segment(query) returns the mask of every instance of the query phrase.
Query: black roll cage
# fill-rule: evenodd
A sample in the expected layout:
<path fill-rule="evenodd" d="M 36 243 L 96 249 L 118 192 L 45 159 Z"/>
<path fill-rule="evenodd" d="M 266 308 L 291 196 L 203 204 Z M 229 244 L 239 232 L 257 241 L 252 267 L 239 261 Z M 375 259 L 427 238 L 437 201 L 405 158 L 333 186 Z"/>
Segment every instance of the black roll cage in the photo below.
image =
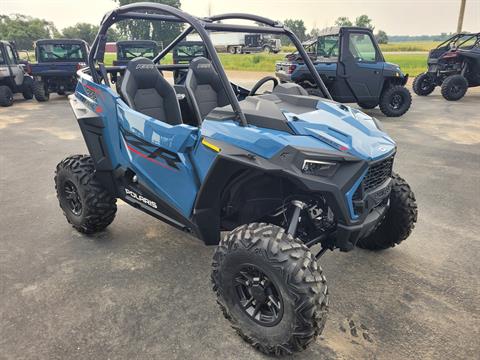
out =
<path fill-rule="evenodd" d="M 463 37 L 468 37 L 456 46 L 458 48 L 466 42 L 475 37 L 477 38 L 476 42 L 475 43 L 479 41 L 480 37 L 480 33 L 458 33 L 444 41 L 438 45 L 437 45 L 436 49 L 438 49 L 448 45 L 453 42 L 455 42 Z"/>
<path fill-rule="evenodd" d="M 101 78 L 107 76 L 103 63 L 104 56 L 107 39 L 107 30 L 114 24 L 122 20 L 132 19 L 186 23 L 190 25 L 153 59 L 156 64 L 181 41 L 194 30 L 198 33 L 204 44 L 211 61 L 218 74 L 237 119 L 242 126 L 247 126 L 246 118 L 240 107 L 238 100 L 229 81 L 207 31 L 216 31 L 275 34 L 288 36 L 297 49 L 318 87 L 327 99 L 332 99 L 331 95 L 317 72 L 313 63 L 304 49 L 300 41 L 292 31 L 279 22 L 263 17 L 249 14 L 237 13 L 224 14 L 203 18 L 194 17 L 174 7 L 156 3 L 141 2 L 122 6 L 106 14 L 103 18 L 97 35 L 92 45 L 88 60 L 91 76 L 96 83 L 101 83 Z M 264 25 L 260 26 L 225 24 L 215 22 L 229 19 L 249 20 Z M 102 77 L 97 72 L 96 62 L 101 63 L 100 70 Z"/>

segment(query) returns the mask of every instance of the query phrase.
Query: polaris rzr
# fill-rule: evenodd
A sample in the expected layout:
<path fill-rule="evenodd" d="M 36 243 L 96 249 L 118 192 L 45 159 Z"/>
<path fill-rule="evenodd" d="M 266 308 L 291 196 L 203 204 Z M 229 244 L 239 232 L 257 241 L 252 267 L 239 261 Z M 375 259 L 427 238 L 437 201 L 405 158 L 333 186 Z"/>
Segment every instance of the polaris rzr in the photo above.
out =
<path fill-rule="evenodd" d="M 89 56 L 88 67 L 79 71 L 79 83 L 70 101 L 90 154 L 69 156 L 56 165 L 55 184 L 59 203 L 69 223 L 80 232 L 89 234 L 101 231 L 111 224 L 117 211 L 116 198 L 121 199 L 134 207 L 202 240 L 208 245 L 217 245 L 213 258 L 212 282 L 214 291 L 225 316 L 243 339 L 265 353 L 280 355 L 302 350 L 322 332 L 326 320 L 328 301 L 326 280 L 316 260 L 329 249 L 351 250 L 356 246 L 373 250 L 389 249 L 409 237 L 417 218 L 415 197 L 406 181 L 392 171 L 397 147 L 377 120 L 345 105 L 334 102 L 297 37 L 287 28 L 275 21 L 249 14 L 228 14 L 203 18 L 196 18 L 178 9 L 157 3 L 136 3 L 117 8 L 105 15 Z M 298 84 L 279 84 L 274 77 L 263 78 L 250 90 L 230 83 L 209 36 L 213 31 L 269 33 L 288 36 L 297 48 L 324 98 L 311 96 Z M 140 57 L 133 59 L 125 66 L 105 66 L 103 60 L 107 29 L 120 20 L 135 19 L 186 23 L 185 30 L 152 60 Z M 203 41 L 208 57 L 197 57 L 188 64 L 160 64 L 161 60 L 192 31 L 196 31 Z M 188 70 L 184 83 L 171 85 L 161 74 L 173 70 Z M 111 89 L 109 78 L 111 74 L 122 75 L 120 94 Z M 234 19 L 249 20 L 262 26 L 227 24 L 222 21 Z M 260 94 L 256 92 L 267 80 L 274 83 L 273 92 Z"/>
<path fill-rule="evenodd" d="M 356 103 L 364 109 L 372 109 L 379 105 L 381 111 L 388 117 L 397 117 L 406 113 L 411 105 L 411 94 L 405 86 L 409 77 L 403 73 L 398 65 L 386 62 L 374 36 L 370 29 L 355 27 L 331 27 L 323 30 L 317 38 L 309 40 L 303 44 L 314 63 L 315 67 L 331 94 L 334 100 L 343 103 Z M 310 95 L 322 95 L 321 89 L 317 87 L 309 70 L 299 53 L 295 52 L 286 56 L 285 60 L 276 63 L 276 75 L 281 82 L 293 82 L 305 88 Z"/>
<path fill-rule="evenodd" d="M 77 83 L 76 72 L 86 64 L 88 53 L 88 45 L 85 41 L 76 39 L 47 39 L 43 40 L 38 40 L 35 44 L 35 54 L 37 63 L 31 65 L 31 70 L 35 81 L 33 86 L 35 99 L 40 102 L 49 101 L 50 93 L 55 92 L 59 95 L 64 95 L 68 92 L 74 92 Z"/>
<path fill-rule="evenodd" d="M 33 98 L 33 78 L 26 73 L 28 64 L 25 64 L 20 60 L 14 42 L 0 41 L 0 106 L 7 107 L 13 105 L 14 93 L 22 93 L 24 99 L 28 100 Z"/>
<path fill-rule="evenodd" d="M 446 100 L 455 101 L 461 99 L 467 91 L 468 87 L 480 86 L 480 33 L 460 33 L 448 39 L 429 52 L 428 61 L 428 71 L 417 76 L 413 83 L 413 89 L 416 94 L 422 96 L 426 96 L 433 92 L 436 86 L 440 86 L 442 95 Z"/>

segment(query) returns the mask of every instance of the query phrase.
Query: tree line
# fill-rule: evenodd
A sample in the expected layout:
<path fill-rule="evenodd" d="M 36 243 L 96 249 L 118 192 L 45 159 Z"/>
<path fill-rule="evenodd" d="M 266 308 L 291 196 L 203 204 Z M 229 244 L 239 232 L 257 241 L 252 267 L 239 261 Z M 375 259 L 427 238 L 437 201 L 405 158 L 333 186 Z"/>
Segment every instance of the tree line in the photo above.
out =
<path fill-rule="evenodd" d="M 28 50 L 33 48 L 34 41 L 39 39 L 60 38 L 81 38 L 91 45 L 99 29 L 99 26 L 86 23 L 80 23 L 58 30 L 52 22 L 20 14 L 6 15 L 0 15 L 0 40 L 15 40 L 17 48 Z M 110 28 L 107 35 L 109 41 L 113 42 L 126 39 L 148 39 L 158 41 L 168 44 L 182 31 L 184 25 L 177 23 L 153 22 L 142 20 L 125 20 L 116 24 L 115 28 Z M 315 27 L 308 33 L 303 19 L 285 19 L 284 24 L 292 30 L 302 42 L 308 39 L 317 37 L 321 30 Z M 335 26 L 355 26 L 367 28 L 374 30 L 373 21 L 365 14 L 359 16 L 353 21 L 346 17 L 338 17 L 335 22 Z M 382 44 L 388 43 L 389 39 L 385 31 L 379 30 L 375 33 L 378 42 Z M 149 0 L 154 2 L 161 3 L 180 8 L 181 4 L 180 0 Z M 447 33 L 439 36 L 422 36 L 417 39 L 446 39 Z M 140 0 L 114 0 L 120 5 L 126 5 Z M 282 45 L 291 45 L 289 37 L 281 36 Z M 392 36 L 390 40 L 399 41 L 407 41 L 406 37 Z M 408 37 L 415 40 L 418 37 Z"/>
<path fill-rule="evenodd" d="M 78 23 L 60 30 L 56 28 L 54 24 L 46 20 L 32 17 L 20 14 L 6 15 L 0 14 L 0 40 L 14 40 L 18 49 L 27 50 L 33 49 L 34 42 L 40 39 L 65 38 L 72 38 L 85 40 L 87 43 L 92 44 L 99 30 L 99 26 L 86 23 Z M 108 30 L 107 37 L 108 41 L 115 42 L 120 40 L 133 39 L 150 39 L 167 43 L 171 42 L 182 30 L 182 24 L 174 23 L 156 22 L 152 22 L 141 20 L 128 20 L 117 23 L 115 27 Z M 162 3 L 179 8 L 181 5 L 180 0 L 149 0 L 152 2 Z M 140 0 L 115 0 L 119 5 L 123 5 L 139 1 Z"/>
<path fill-rule="evenodd" d="M 310 38 L 316 38 L 322 30 L 314 26 L 308 34 L 305 24 L 303 20 L 297 19 L 287 19 L 284 21 L 284 25 L 291 29 L 295 34 L 302 42 Z M 371 18 L 364 14 L 356 18 L 353 23 L 348 17 L 338 17 L 335 21 L 335 26 L 354 26 L 359 27 L 368 28 L 374 31 L 375 27 L 373 26 L 373 22 Z M 380 44 L 384 44 L 388 43 L 388 37 L 385 31 L 379 29 L 375 35 L 377 40 Z M 282 45 L 289 45 L 291 44 L 290 40 L 286 36 L 282 36 Z"/>

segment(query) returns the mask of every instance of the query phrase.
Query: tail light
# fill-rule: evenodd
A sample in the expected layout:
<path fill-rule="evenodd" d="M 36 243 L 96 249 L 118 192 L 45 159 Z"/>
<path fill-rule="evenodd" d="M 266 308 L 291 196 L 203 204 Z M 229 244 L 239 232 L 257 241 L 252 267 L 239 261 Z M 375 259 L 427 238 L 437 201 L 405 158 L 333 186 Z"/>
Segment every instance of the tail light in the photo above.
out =
<path fill-rule="evenodd" d="M 288 66 L 287 72 L 288 74 L 292 74 L 295 70 L 297 66 L 297 65 L 292 64 Z"/>

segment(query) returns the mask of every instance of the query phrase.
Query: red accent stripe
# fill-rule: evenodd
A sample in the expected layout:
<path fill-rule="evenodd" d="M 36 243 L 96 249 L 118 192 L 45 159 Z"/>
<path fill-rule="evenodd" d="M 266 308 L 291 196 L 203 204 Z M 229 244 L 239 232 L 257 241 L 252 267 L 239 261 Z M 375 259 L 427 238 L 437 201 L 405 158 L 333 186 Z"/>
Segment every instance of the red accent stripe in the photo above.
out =
<path fill-rule="evenodd" d="M 145 159 L 152 162 L 157 164 L 167 169 L 177 172 L 178 171 L 174 169 L 169 166 L 150 157 L 140 152 L 129 145 L 127 143 L 127 148 L 131 151 Z"/>
<path fill-rule="evenodd" d="M 83 84 L 83 85 L 92 91 L 96 93 L 99 93 L 99 90 L 96 88 L 87 84 Z"/>

